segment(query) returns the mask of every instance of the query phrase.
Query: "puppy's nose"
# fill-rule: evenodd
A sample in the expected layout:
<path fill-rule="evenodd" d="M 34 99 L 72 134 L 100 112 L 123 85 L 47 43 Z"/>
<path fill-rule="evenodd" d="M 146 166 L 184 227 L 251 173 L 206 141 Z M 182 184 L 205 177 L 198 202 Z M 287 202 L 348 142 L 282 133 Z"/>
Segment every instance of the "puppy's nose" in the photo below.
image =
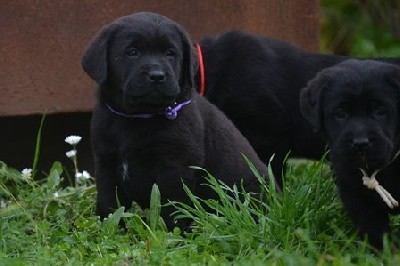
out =
<path fill-rule="evenodd" d="M 353 141 L 353 145 L 354 147 L 359 149 L 361 150 L 366 148 L 370 143 L 369 139 L 366 137 L 360 137 L 358 138 L 354 138 Z"/>
<path fill-rule="evenodd" d="M 161 83 L 165 81 L 166 77 L 166 73 L 164 71 L 158 70 L 153 70 L 148 73 L 148 74 L 150 81 L 154 83 Z"/>

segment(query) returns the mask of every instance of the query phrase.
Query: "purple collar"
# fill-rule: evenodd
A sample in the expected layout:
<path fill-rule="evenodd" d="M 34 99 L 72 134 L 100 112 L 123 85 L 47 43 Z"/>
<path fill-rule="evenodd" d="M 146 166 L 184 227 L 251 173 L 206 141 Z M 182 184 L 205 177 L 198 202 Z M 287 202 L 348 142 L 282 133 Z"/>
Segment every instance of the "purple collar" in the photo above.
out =
<path fill-rule="evenodd" d="M 129 114 L 119 112 L 115 110 L 110 106 L 106 103 L 105 104 L 109 110 L 111 112 L 120 116 L 127 118 L 149 118 L 153 117 L 157 115 L 162 115 L 163 113 L 167 119 L 172 120 L 176 119 L 177 115 L 177 112 L 185 106 L 191 103 L 191 100 L 189 100 L 178 104 L 174 103 L 173 107 L 169 106 L 168 106 L 164 112 L 151 114 L 147 113 Z"/>

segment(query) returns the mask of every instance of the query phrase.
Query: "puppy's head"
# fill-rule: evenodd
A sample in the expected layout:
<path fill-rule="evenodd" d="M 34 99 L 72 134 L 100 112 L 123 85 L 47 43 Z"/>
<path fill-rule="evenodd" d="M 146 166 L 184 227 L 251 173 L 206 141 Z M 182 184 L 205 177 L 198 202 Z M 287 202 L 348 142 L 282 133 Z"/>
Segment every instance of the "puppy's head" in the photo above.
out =
<path fill-rule="evenodd" d="M 99 84 L 100 90 L 100 99 L 107 102 L 119 110 L 127 112 L 156 112 L 164 109 L 178 99 L 188 97 L 193 84 L 194 69 L 196 69 L 196 59 L 189 36 L 180 25 L 165 17 L 154 13 L 142 12 L 119 18 L 102 28 L 88 45 L 82 57 L 82 66 L 89 76 Z"/>
<path fill-rule="evenodd" d="M 300 100 L 301 110 L 305 118 L 309 120 L 316 130 L 321 131 L 327 138 L 330 145 L 332 161 L 341 161 L 340 165 L 351 167 L 357 167 L 375 169 L 379 169 L 389 162 L 399 148 L 399 131 L 400 68 L 393 65 L 370 60 L 349 60 L 322 71 L 301 91 Z"/>

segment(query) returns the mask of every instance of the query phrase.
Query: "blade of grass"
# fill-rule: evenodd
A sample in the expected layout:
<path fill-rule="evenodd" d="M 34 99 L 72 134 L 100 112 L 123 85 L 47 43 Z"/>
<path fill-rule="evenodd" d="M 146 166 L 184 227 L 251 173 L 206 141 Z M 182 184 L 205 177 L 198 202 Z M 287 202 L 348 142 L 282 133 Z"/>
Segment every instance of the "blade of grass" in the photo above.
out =
<path fill-rule="evenodd" d="M 150 227 L 151 231 L 155 231 L 157 227 L 159 219 L 160 219 L 161 207 L 161 198 L 159 189 L 157 185 L 158 184 L 153 184 L 152 191 L 151 189 L 150 206 L 150 219 L 149 217 Z"/>
<path fill-rule="evenodd" d="M 46 118 L 46 114 L 43 114 L 42 118 L 41 119 L 40 125 L 37 136 L 36 141 L 35 147 L 35 151 L 33 163 L 32 168 L 32 177 L 34 180 L 37 171 L 37 167 L 39 160 L 40 155 L 41 141 L 42 131 L 45 119 Z"/>

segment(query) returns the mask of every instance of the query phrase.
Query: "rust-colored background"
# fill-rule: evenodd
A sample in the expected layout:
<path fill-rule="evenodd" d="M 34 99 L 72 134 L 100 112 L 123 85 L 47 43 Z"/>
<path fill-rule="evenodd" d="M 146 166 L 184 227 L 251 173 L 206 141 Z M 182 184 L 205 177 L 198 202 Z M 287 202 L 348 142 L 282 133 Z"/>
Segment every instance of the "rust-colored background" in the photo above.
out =
<path fill-rule="evenodd" d="M 43 111 L 51 114 L 46 120 L 43 132 L 39 165 L 40 169 L 47 171 L 54 160 L 60 160 L 68 167 L 72 167 L 72 163 L 64 156 L 70 147 L 63 142 L 66 135 L 75 134 L 83 136 L 83 140 L 78 146 L 80 168 L 92 170 L 89 137 L 90 111 L 94 101 L 95 85 L 83 71 L 80 65 L 80 58 L 84 48 L 100 27 L 120 16 L 139 11 L 153 11 L 167 16 L 181 24 L 195 40 L 225 30 L 233 29 L 244 30 L 287 41 L 307 50 L 318 50 L 319 38 L 319 2 L 314 0 L 155 0 L 27 0 L 2 1 L 0 9 L 0 160 L 16 168 L 31 167 L 34 155 L 36 136 Z"/>
<path fill-rule="evenodd" d="M 316 0 L 154 0 L 110 0 L 106 1 L 90 0 L 14 0 L 1 2 L 0 14 L 0 116 L 52 112 L 90 111 L 93 103 L 94 85 L 83 72 L 80 65 L 80 57 L 85 46 L 99 28 L 117 17 L 139 11 L 155 11 L 171 18 L 184 26 L 195 40 L 220 31 L 230 29 L 245 30 L 288 41 L 310 50 L 317 50 L 319 37 L 318 20 L 318 5 Z"/>

